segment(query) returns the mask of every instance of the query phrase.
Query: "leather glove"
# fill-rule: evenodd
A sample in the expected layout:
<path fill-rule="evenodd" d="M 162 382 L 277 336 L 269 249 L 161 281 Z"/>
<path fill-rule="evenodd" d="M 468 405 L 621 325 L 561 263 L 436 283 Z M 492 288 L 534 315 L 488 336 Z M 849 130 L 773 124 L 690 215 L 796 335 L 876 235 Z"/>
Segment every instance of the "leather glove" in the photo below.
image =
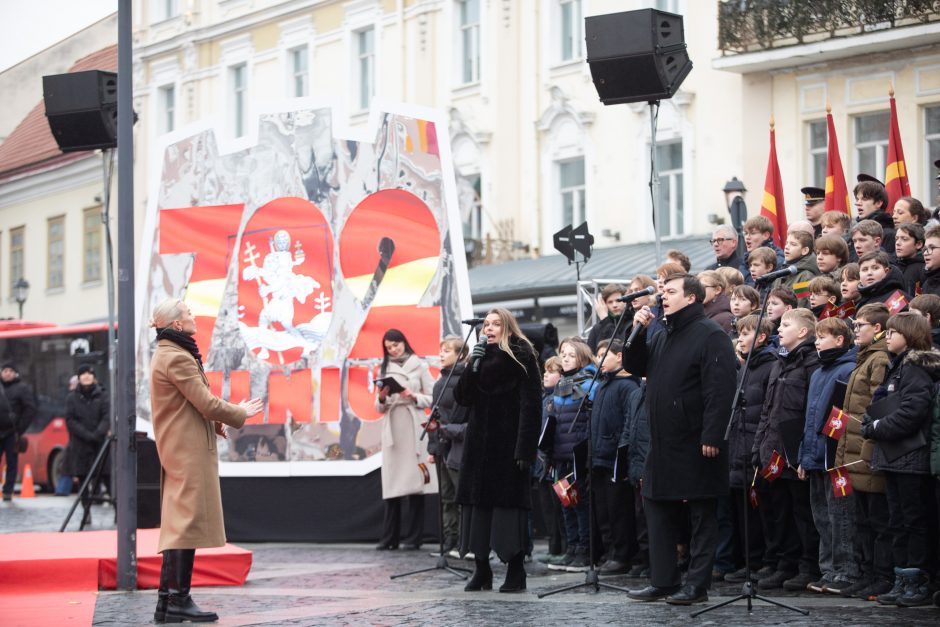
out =
<path fill-rule="evenodd" d="M 531 464 L 528 460 L 520 459 L 516 459 L 516 464 L 518 469 L 523 472 L 527 472 L 531 469 Z"/>
<path fill-rule="evenodd" d="M 751 453 L 751 466 L 755 468 L 760 468 L 761 466 L 759 452 L 755 451 Z"/>
<path fill-rule="evenodd" d="M 481 342 L 476 344 L 471 352 L 471 361 L 477 361 L 483 359 L 485 355 L 486 344 Z"/>
<path fill-rule="evenodd" d="M 874 439 L 875 429 L 874 422 L 866 415 L 869 420 L 862 423 L 861 428 L 861 433 L 864 439 Z"/>

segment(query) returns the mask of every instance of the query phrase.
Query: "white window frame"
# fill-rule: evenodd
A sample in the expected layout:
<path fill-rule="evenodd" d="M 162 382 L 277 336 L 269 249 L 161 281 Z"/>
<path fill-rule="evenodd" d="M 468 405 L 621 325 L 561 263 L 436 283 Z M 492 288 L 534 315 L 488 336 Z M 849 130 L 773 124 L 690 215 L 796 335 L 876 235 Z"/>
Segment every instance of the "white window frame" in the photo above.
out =
<path fill-rule="evenodd" d="M 258 125 L 253 124 L 254 116 L 254 106 L 252 97 L 253 75 L 253 62 L 254 52 L 251 35 L 247 33 L 220 43 L 220 67 L 222 71 L 218 84 L 221 92 L 219 100 L 223 104 L 228 137 L 235 139 L 254 136 Z M 244 126 L 242 135 L 238 135 L 237 104 L 234 92 L 235 69 L 244 65 L 244 96 L 242 113 Z"/>
<path fill-rule="evenodd" d="M 180 0 L 156 0 L 149 3 L 150 23 L 155 24 L 171 20 L 177 18 L 181 15 L 180 6 Z"/>
<path fill-rule="evenodd" d="M 556 63 L 560 65 L 581 61 L 584 57 L 584 13 L 583 0 L 555 0 L 553 10 L 554 14 L 553 20 L 556 24 L 553 33 L 554 48 L 556 52 Z M 572 42 L 572 51 L 569 57 L 564 57 L 564 49 L 565 41 L 569 36 L 563 29 L 564 6 L 571 6 L 574 13 L 572 21 L 573 30 L 570 36 Z"/>
<path fill-rule="evenodd" d="M 890 128 L 883 140 L 862 142 L 858 142 L 858 135 L 857 120 L 864 117 L 877 116 L 875 115 L 891 117 L 889 111 L 873 111 L 866 113 L 857 115 L 852 117 L 852 129 L 854 168 L 856 173 L 861 173 L 860 156 L 860 150 L 874 147 L 876 149 L 875 154 L 875 171 L 865 173 L 878 178 L 882 178 L 885 172 L 887 155 L 887 150 L 890 132 Z"/>
<path fill-rule="evenodd" d="M 67 230 L 65 213 L 47 218 L 47 224 L 46 233 L 47 237 L 46 260 L 46 292 L 57 292 L 63 290 L 65 286 L 66 270 L 66 236 Z M 52 231 L 54 225 L 60 228 L 61 232 L 58 238 L 54 241 Z M 61 246 L 57 253 L 53 251 L 53 243 L 57 243 Z M 54 273 L 58 275 L 59 283 L 53 285 L 53 277 Z"/>
<path fill-rule="evenodd" d="M 567 194 L 571 194 L 573 198 L 572 207 L 572 215 L 570 224 L 575 227 L 587 220 L 587 178 L 586 161 L 583 155 L 578 157 L 558 160 L 554 163 L 556 187 L 556 197 L 555 201 L 557 214 L 556 218 L 563 229 L 567 222 L 563 214 L 564 210 L 564 199 Z M 563 166 L 581 162 L 583 177 L 583 182 L 579 185 L 567 187 L 562 187 L 561 174 Z M 577 215 L 577 206 L 583 207 L 583 215 Z"/>
<path fill-rule="evenodd" d="M 281 33 L 279 43 L 280 54 L 284 71 L 284 95 L 288 98 L 296 98 L 295 83 L 294 53 L 301 49 L 307 49 L 304 57 L 306 64 L 306 93 L 304 97 L 309 97 L 313 86 L 314 66 L 315 34 L 311 16 L 305 16 L 300 18 L 287 21 L 279 24 Z"/>
<path fill-rule="evenodd" d="M 369 109 L 372 101 L 376 94 L 376 78 L 378 73 L 376 69 L 377 32 L 374 26 L 369 26 L 353 32 L 353 45 L 354 54 L 353 59 L 355 84 L 353 94 L 354 104 L 353 111 L 365 111 Z M 371 33 L 372 43 L 371 51 L 363 53 L 363 38 L 367 33 Z M 369 74 L 365 79 L 367 83 L 368 94 L 364 94 L 364 71 Z M 363 65 L 367 62 L 367 67 Z"/>
<path fill-rule="evenodd" d="M 158 114 L 158 133 L 161 134 L 171 132 L 177 128 L 177 92 L 175 83 L 170 83 L 161 86 L 156 89 L 158 100 L 157 104 Z"/>
<path fill-rule="evenodd" d="M 669 145 L 677 144 L 681 145 L 682 163 L 682 168 L 668 170 L 664 169 L 661 162 L 657 159 L 657 167 L 659 178 L 660 196 L 666 186 L 670 186 L 670 197 L 674 202 L 681 185 L 676 183 L 678 174 L 682 174 L 681 188 L 683 200 L 682 209 L 682 221 L 677 220 L 678 207 L 675 203 L 667 207 L 659 206 L 660 218 L 668 211 L 671 230 L 668 232 L 660 231 L 661 237 L 680 237 L 686 235 L 689 216 L 687 188 L 688 179 L 686 147 L 685 141 L 680 135 L 666 140 L 657 140 L 657 150 Z M 649 145 L 647 145 L 647 155 L 649 151 Z"/>
<path fill-rule="evenodd" d="M 932 141 L 940 142 L 940 131 L 929 135 L 927 127 L 927 109 L 940 109 L 940 102 L 924 105 L 922 114 L 924 134 L 924 174 L 923 178 L 924 184 L 923 193 L 922 197 L 925 205 L 933 205 L 934 198 L 938 196 L 937 185 L 937 178 L 938 173 L 937 169 L 930 158 L 930 145 Z"/>
<path fill-rule="evenodd" d="M 482 72 L 482 50 L 481 41 L 484 0 L 454 0 L 455 32 L 455 55 L 456 65 L 454 74 L 457 86 L 465 86 L 478 84 L 481 80 Z M 475 1 L 477 4 L 478 22 L 463 23 L 463 8 L 469 1 Z M 467 50 L 465 36 L 469 33 L 470 51 Z M 469 56 L 470 72 L 468 78 L 466 71 Z"/>
<path fill-rule="evenodd" d="M 288 68 L 289 80 L 289 84 L 288 88 L 290 97 L 306 97 L 310 95 L 310 48 L 305 44 L 289 49 L 288 54 L 289 64 Z M 302 60 L 305 67 L 298 69 L 298 60 Z M 302 83 L 301 93 L 298 93 L 298 80 Z"/>
<path fill-rule="evenodd" d="M 827 143 L 819 147 L 813 147 L 812 142 L 813 135 L 812 130 L 812 125 L 817 124 L 822 124 L 825 131 L 828 120 L 824 119 L 806 120 L 807 153 L 808 157 L 806 180 L 810 186 L 825 185 L 826 173 L 825 158 L 828 154 L 828 148 Z M 818 175 L 814 170 L 814 158 L 819 154 L 824 156 L 822 172 Z"/>
<path fill-rule="evenodd" d="M 231 117 L 231 130 L 234 137 L 238 138 L 247 135 L 248 119 L 248 66 L 246 62 L 228 66 L 228 80 L 231 103 L 230 113 Z M 241 77 L 241 85 L 238 84 Z"/>
<path fill-rule="evenodd" d="M 100 283 L 102 279 L 103 261 L 103 247 L 104 235 L 103 224 L 101 220 L 102 208 L 98 206 L 85 209 L 82 213 L 82 285 L 90 285 Z M 94 257 L 95 261 L 89 259 L 90 254 Z M 89 276 L 92 272 L 95 276 Z"/>

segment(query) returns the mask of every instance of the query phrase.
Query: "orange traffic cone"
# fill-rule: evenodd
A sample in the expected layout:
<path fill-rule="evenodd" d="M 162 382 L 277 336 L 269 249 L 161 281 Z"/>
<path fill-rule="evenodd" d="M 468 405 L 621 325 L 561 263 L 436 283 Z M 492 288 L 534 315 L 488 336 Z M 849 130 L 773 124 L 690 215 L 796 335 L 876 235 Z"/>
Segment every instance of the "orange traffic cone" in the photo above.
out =
<path fill-rule="evenodd" d="M 4 464 L 0 469 L 0 489 L 3 489 L 2 488 L 5 483 L 6 469 L 6 465 Z"/>
<path fill-rule="evenodd" d="M 26 464 L 24 470 L 21 485 L 20 498 L 28 498 L 35 497 L 35 490 L 32 471 L 30 464 Z"/>

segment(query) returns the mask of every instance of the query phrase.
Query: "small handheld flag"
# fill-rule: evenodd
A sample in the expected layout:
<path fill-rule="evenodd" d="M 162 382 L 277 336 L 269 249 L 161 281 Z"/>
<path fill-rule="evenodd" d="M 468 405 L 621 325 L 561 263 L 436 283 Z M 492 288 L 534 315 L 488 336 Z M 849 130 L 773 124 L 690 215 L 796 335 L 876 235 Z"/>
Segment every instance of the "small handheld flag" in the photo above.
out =
<path fill-rule="evenodd" d="M 849 300 L 841 305 L 837 306 L 831 304 L 827 304 L 819 316 L 820 320 L 833 317 L 845 320 L 855 315 L 856 311 L 855 305 L 853 301 Z"/>
<path fill-rule="evenodd" d="M 890 314 L 894 315 L 904 310 L 908 305 L 907 298 L 901 290 L 896 290 L 885 302 Z"/>
<path fill-rule="evenodd" d="M 749 499 L 751 507 L 755 509 L 759 507 L 759 500 L 758 493 L 755 486 L 758 471 L 756 468 L 755 471 L 750 488 L 749 493 Z"/>
<path fill-rule="evenodd" d="M 832 483 L 834 495 L 839 498 L 851 495 L 853 491 L 850 479 L 847 473 L 843 473 L 844 466 L 828 470 Z"/>
<path fill-rule="evenodd" d="M 761 474 L 767 482 L 772 482 L 781 476 L 785 466 L 783 458 L 780 453 L 774 450 L 766 466 L 761 470 Z"/>
<path fill-rule="evenodd" d="M 809 287 L 810 281 L 802 281 L 804 282 L 794 283 L 792 288 L 797 298 L 800 299 L 808 298 L 810 294 L 810 290 Z"/>
<path fill-rule="evenodd" d="M 851 415 L 845 413 L 841 408 L 833 407 L 823 428 L 823 431 L 828 438 L 835 440 L 839 440 L 845 432 L 847 427 L 847 422 Z"/>

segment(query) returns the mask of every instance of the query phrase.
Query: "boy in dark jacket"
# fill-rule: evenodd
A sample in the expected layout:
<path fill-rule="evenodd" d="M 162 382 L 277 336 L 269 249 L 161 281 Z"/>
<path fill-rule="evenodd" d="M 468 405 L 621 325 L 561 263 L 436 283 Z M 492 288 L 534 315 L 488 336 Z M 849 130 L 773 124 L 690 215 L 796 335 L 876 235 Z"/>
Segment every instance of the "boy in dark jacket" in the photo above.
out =
<path fill-rule="evenodd" d="M 536 462 L 533 468 L 533 475 L 537 477 L 539 501 L 548 539 L 548 553 L 538 558 L 541 563 L 557 562 L 565 557 L 565 536 L 561 505 L 552 488 L 553 479 L 551 465 L 546 453 L 541 450 L 541 441 Z M 557 356 L 552 356 L 545 361 L 543 372 L 542 423 L 540 433 L 545 431 L 551 401 L 555 386 L 560 380 L 562 371 L 561 362 Z"/>
<path fill-rule="evenodd" d="M 899 292 L 909 299 L 909 295 L 905 291 L 904 278 L 900 271 L 891 266 L 889 257 L 886 253 L 879 251 L 863 254 L 859 259 L 860 283 L 858 287 L 860 298 L 856 304 L 857 309 L 869 303 L 883 302 L 892 310 L 892 303 L 888 302 L 895 293 Z"/>
<path fill-rule="evenodd" d="M 643 509 L 643 501 L 640 490 L 642 482 L 646 458 L 650 443 L 649 415 L 646 405 L 646 380 L 640 380 L 638 388 L 629 395 L 628 413 L 617 449 L 626 447 L 628 462 L 628 480 L 633 489 L 634 497 L 633 509 L 636 526 L 637 553 L 633 561 L 634 565 L 627 575 L 636 578 L 649 576 L 649 549 L 645 513 Z"/>
<path fill-rule="evenodd" d="M 819 537 L 814 525 L 810 504 L 809 486 L 797 477 L 798 452 L 805 422 L 806 400 L 810 376 L 818 367 L 818 357 L 814 343 L 815 318 L 808 309 L 800 308 L 787 311 L 782 315 L 779 331 L 780 358 L 772 369 L 752 452 L 752 465 L 761 469 L 768 465 L 775 450 L 786 464 L 779 478 L 772 482 L 769 493 L 774 522 L 772 544 L 778 547 L 779 555 L 776 572 L 758 580 L 759 589 L 785 588 L 792 590 L 802 590 L 819 577 L 818 562 Z"/>
<path fill-rule="evenodd" d="M 630 481 L 618 480 L 613 474 L 618 455 L 618 444 L 629 416 L 629 399 L 632 392 L 639 388 L 638 381 L 621 368 L 623 342 L 617 338 L 610 342 L 603 340 L 598 345 L 596 356 L 601 372 L 595 385 L 596 389 L 591 413 L 592 477 L 594 492 L 595 519 L 600 529 L 608 530 L 609 543 L 606 549 L 607 560 L 601 572 L 605 574 L 626 574 L 629 570 L 629 562 L 636 552 L 635 539 L 635 524 L 633 508 L 634 495 Z"/>
<path fill-rule="evenodd" d="M 447 553 L 456 548 L 460 537 L 459 524 L 459 508 L 455 501 L 456 492 L 463 449 L 464 434 L 468 417 L 468 408 L 457 404 L 454 398 L 454 390 L 466 366 L 464 362 L 467 354 L 467 348 L 459 336 L 447 336 L 440 343 L 440 357 L 441 367 L 440 376 L 433 386 L 432 395 L 433 403 L 437 404 L 439 424 L 439 430 L 429 438 L 428 453 L 433 456 L 439 475 L 440 496 L 443 507 L 443 527 L 444 541 L 443 552 Z"/>
<path fill-rule="evenodd" d="M 836 499 L 827 470 L 834 467 L 836 442 L 820 432 L 827 421 L 832 407 L 842 408 L 844 397 L 835 401 L 832 396 L 838 381 L 847 382 L 855 366 L 857 352 L 852 343 L 852 332 L 843 320 L 830 317 L 817 323 L 815 329 L 817 350 L 820 366 L 810 377 L 804 431 L 800 449 L 798 474 L 800 479 L 809 482 L 812 514 L 819 537 L 819 567 L 822 573 L 820 580 L 809 584 L 808 589 L 817 592 L 829 591 L 837 594 L 845 587 L 853 585 L 859 577 L 852 536 L 845 531 L 854 527 L 855 503 L 851 495 Z"/>
<path fill-rule="evenodd" d="M 759 477 L 754 481 L 754 469 L 750 466 L 751 452 L 771 371 L 777 360 L 777 353 L 768 343 L 774 331 L 774 324 L 764 317 L 758 330 L 758 315 L 752 314 L 740 319 L 737 324 L 739 335 L 736 345 L 736 350 L 742 365 L 738 373 L 739 381 L 745 376 L 744 363 L 756 338 L 756 343 L 747 368 L 745 386 L 736 412 L 735 423 L 729 438 L 729 476 L 730 498 L 736 537 L 743 541 L 745 518 L 748 526 L 748 547 L 740 547 L 740 554 L 748 553 L 752 574 L 760 571 L 765 563 L 773 563 L 773 567 L 762 575 L 772 574 L 776 569 L 776 553 L 765 553 L 765 526 L 770 527 L 769 515 L 766 526 L 762 521 L 763 514 L 771 512 L 769 502 L 756 508 L 750 504 L 749 494 L 752 481 L 759 491 L 766 495 L 769 486 Z M 745 582 L 745 568 L 726 574 L 725 581 L 737 583 Z"/>
<path fill-rule="evenodd" d="M 933 483 L 930 476 L 929 449 L 931 414 L 936 383 L 940 376 L 940 353 L 932 349 L 929 322 L 917 314 L 909 312 L 895 315 L 888 321 L 887 346 L 893 358 L 884 383 L 875 393 L 870 411 L 880 404 L 877 418 L 867 414 L 863 418 L 862 435 L 875 441 L 871 468 L 884 472 L 895 578 L 894 588 L 876 598 L 880 604 L 911 607 L 930 604 L 929 578 L 927 568 L 930 553 L 928 523 Z"/>

